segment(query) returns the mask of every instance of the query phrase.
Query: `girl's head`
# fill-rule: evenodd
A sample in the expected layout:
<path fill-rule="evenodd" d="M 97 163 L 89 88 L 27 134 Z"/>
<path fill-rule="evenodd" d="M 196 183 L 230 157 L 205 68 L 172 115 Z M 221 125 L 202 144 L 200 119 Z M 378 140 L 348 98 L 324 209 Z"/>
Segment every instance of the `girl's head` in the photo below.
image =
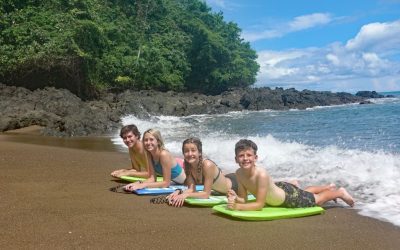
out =
<path fill-rule="evenodd" d="M 197 138 L 193 138 L 193 137 L 187 139 L 183 141 L 182 148 L 182 152 L 184 156 L 184 158 L 185 172 L 186 176 L 191 176 L 194 174 L 190 172 L 192 171 L 192 167 L 196 169 L 195 174 L 198 175 L 198 178 L 201 178 L 202 172 L 202 164 L 203 160 L 202 153 L 202 142 Z"/>
<path fill-rule="evenodd" d="M 165 149 L 164 141 L 163 140 L 160 131 L 153 129 L 149 129 L 145 131 L 143 135 L 143 143 L 146 144 L 146 140 L 148 141 L 153 138 L 157 141 L 157 144 L 158 148 L 162 150 Z"/>
<path fill-rule="evenodd" d="M 201 156 L 202 152 L 202 143 L 200 139 L 194 137 L 190 137 L 192 138 L 189 138 L 183 141 L 182 148 L 182 153 L 185 154 L 185 145 L 187 149 L 187 145 L 189 144 L 194 144 L 197 149 L 197 150 L 200 154 Z"/>

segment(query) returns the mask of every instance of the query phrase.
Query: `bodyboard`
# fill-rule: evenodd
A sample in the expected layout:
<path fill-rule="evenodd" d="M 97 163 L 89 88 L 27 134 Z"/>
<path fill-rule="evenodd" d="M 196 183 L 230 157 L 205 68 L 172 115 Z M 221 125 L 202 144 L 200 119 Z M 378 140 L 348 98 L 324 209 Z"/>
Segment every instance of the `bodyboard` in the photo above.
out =
<path fill-rule="evenodd" d="M 209 198 L 205 199 L 198 198 L 194 198 L 190 197 L 185 199 L 185 202 L 191 205 L 200 206 L 204 206 L 209 207 L 214 206 L 220 204 L 226 204 L 227 202 L 227 197 L 225 196 L 209 196 Z M 251 201 L 256 199 L 252 194 L 248 195 L 248 201 Z"/>
<path fill-rule="evenodd" d="M 273 220 L 291 218 L 301 217 L 313 215 L 320 214 L 324 212 L 323 208 L 318 206 L 303 208 L 293 208 L 271 207 L 265 207 L 261 210 L 255 211 L 243 211 L 231 210 L 227 209 L 226 204 L 219 205 L 213 206 L 213 210 L 233 217 L 245 220 L 259 221 L 264 220 Z"/>
<path fill-rule="evenodd" d="M 175 190 L 180 189 L 186 189 L 187 187 L 183 185 L 172 185 L 166 188 L 145 188 L 132 191 L 134 193 L 140 195 L 152 195 L 169 194 L 174 192 Z M 196 191 L 203 191 L 204 186 L 202 185 L 196 185 Z"/>
<path fill-rule="evenodd" d="M 130 182 L 143 181 L 147 179 L 147 178 L 140 177 L 128 176 L 122 176 L 118 178 L 120 178 L 120 179 Z M 159 176 L 157 177 L 157 181 L 163 181 L 163 177 Z"/>

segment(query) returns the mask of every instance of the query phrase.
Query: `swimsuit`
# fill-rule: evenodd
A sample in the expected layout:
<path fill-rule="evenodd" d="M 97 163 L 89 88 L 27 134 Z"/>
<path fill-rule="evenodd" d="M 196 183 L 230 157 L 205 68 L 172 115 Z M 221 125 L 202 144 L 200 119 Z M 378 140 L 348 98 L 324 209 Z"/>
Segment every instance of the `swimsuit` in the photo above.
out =
<path fill-rule="evenodd" d="M 235 173 L 231 173 L 224 176 L 229 179 L 230 179 L 232 184 L 231 189 L 233 189 L 237 194 L 238 190 L 238 182 Z M 213 162 L 217 167 L 218 168 L 218 172 L 217 176 L 213 179 L 213 185 L 219 177 L 222 172 L 222 170 Z M 202 178 L 200 183 L 196 183 L 196 185 L 203 185 L 204 183 L 203 179 L 203 175 L 201 175 Z M 190 174 L 193 180 L 196 182 L 196 178 L 194 178 L 192 171 Z"/>
<path fill-rule="evenodd" d="M 275 185 L 284 190 L 285 194 L 285 201 L 280 205 L 281 207 L 294 208 L 308 207 L 312 207 L 316 205 L 314 195 L 311 193 L 301 189 L 297 187 L 292 184 L 285 182 L 276 182 Z"/>
<path fill-rule="evenodd" d="M 213 162 L 217 167 L 218 168 L 218 172 L 217 176 L 213 179 L 213 185 L 219 177 L 222 172 L 222 170 Z M 203 175 L 201 175 L 201 179 L 200 183 L 196 183 L 198 185 L 204 185 Z M 192 178 L 195 182 L 196 182 L 196 178 L 194 177 L 192 172 L 190 173 Z"/>
<path fill-rule="evenodd" d="M 180 165 L 178 161 L 177 164 L 173 167 L 171 169 L 171 180 L 178 183 L 182 183 L 184 182 L 180 181 L 177 182 L 178 179 L 175 179 L 180 176 L 183 171 L 183 169 L 181 165 Z M 162 166 L 161 166 L 160 162 L 155 163 L 153 160 L 153 163 L 154 169 L 157 175 L 162 176 Z"/>

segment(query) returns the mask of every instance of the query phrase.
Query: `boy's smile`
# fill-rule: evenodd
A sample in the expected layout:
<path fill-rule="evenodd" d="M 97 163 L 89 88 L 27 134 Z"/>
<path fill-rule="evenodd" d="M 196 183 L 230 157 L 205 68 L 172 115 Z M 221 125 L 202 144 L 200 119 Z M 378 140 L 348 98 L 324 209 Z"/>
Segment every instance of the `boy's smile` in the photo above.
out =
<path fill-rule="evenodd" d="M 138 140 L 138 138 L 131 132 L 127 132 L 129 133 L 124 134 L 122 138 L 124 143 L 128 148 L 132 148 L 136 143 Z"/>
<path fill-rule="evenodd" d="M 238 153 L 235 158 L 236 162 L 238 163 L 240 167 L 246 169 L 255 166 L 255 163 L 258 157 L 255 153 L 254 155 L 254 150 L 249 148 L 250 149 L 246 149 L 239 152 Z"/>

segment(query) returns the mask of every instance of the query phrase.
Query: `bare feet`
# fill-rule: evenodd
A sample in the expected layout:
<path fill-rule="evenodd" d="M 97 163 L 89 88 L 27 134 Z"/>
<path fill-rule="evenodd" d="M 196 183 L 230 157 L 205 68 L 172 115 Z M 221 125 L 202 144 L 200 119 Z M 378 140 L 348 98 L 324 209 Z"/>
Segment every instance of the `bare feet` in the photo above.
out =
<path fill-rule="evenodd" d="M 342 194 L 341 199 L 347 204 L 351 207 L 355 206 L 354 205 L 354 201 L 353 197 L 349 194 L 345 188 L 342 187 L 338 189 Z"/>

